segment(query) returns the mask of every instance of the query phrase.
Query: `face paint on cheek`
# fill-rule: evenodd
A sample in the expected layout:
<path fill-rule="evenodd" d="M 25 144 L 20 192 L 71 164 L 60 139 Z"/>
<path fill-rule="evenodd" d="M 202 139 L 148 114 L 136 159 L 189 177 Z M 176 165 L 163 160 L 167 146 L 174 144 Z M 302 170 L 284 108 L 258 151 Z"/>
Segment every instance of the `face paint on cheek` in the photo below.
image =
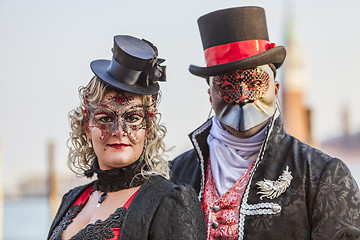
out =
<path fill-rule="evenodd" d="M 101 140 L 105 139 L 106 135 L 110 134 L 109 133 L 108 130 L 107 132 L 103 126 L 98 126 L 95 124 L 92 125 L 89 125 L 88 128 L 89 132 L 90 132 L 92 128 L 96 128 L 100 130 L 101 133 L 99 139 Z"/>

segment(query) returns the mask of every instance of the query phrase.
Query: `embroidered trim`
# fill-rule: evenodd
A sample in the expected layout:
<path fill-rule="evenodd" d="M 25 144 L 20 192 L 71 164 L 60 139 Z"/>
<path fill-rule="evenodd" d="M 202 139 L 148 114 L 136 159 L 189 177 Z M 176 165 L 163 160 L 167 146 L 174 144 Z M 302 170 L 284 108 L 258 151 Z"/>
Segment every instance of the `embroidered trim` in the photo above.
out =
<path fill-rule="evenodd" d="M 115 233 L 113 232 L 112 228 L 121 228 L 126 212 L 126 208 L 124 207 L 120 207 L 104 221 L 100 220 L 96 220 L 96 222 L 94 223 L 89 223 L 76 234 L 69 240 L 77 240 L 84 239 L 101 240 L 110 239 L 115 237 Z"/>
<path fill-rule="evenodd" d="M 265 152 L 265 148 L 270 137 L 271 132 L 272 132 L 275 121 L 280 115 L 277 109 L 276 109 L 273 120 L 271 122 L 262 147 L 259 154 L 258 158 L 255 163 L 246 188 L 242 199 L 240 207 L 239 220 L 239 235 L 238 240 L 243 240 L 244 236 L 244 232 L 245 216 L 249 212 L 245 211 L 248 210 L 248 206 L 253 206 L 247 204 L 248 197 L 252 179 L 255 172 Z M 280 209 L 282 208 L 279 205 Z M 244 208 L 244 211 L 241 210 Z"/>
<path fill-rule="evenodd" d="M 252 205 L 245 204 L 241 210 L 240 208 L 240 213 L 241 213 L 245 215 L 264 215 L 275 214 L 280 213 L 282 209 L 280 205 L 275 203 L 267 202 L 266 203 L 250 204 Z"/>
<path fill-rule="evenodd" d="M 204 163 L 203 154 L 197 141 L 195 137 L 207 129 L 212 122 L 208 120 L 207 122 L 195 131 L 194 132 L 192 136 L 192 140 L 198 154 L 200 158 L 201 176 L 201 186 L 198 197 L 200 203 L 203 196 L 205 181 L 205 176 Z"/>
<path fill-rule="evenodd" d="M 66 214 L 62 219 L 60 222 L 53 231 L 52 235 L 50 236 L 49 240 L 61 240 L 62 232 L 67 229 L 68 225 L 70 225 L 73 221 L 73 220 L 81 210 L 83 206 L 83 204 L 79 204 L 81 205 L 75 205 L 71 207 L 70 208 Z"/>
<path fill-rule="evenodd" d="M 273 203 L 262 203 L 249 205 L 247 203 L 251 182 L 254 174 L 265 152 L 265 147 L 267 144 L 274 126 L 275 121 L 280 115 L 279 111 L 280 110 L 276 109 L 274 116 L 271 122 L 262 147 L 259 155 L 255 163 L 253 168 L 246 188 L 241 202 L 239 214 L 239 234 L 238 239 L 243 240 L 244 236 L 245 215 L 252 215 L 275 214 L 281 212 L 281 206 L 277 204 Z M 201 202 L 203 195 L 205 181 L 204 162 L 203 155 L 199 145 L 195 138 L 198 135 L 208 128 L 212 121 L 207 121 L 206 123 L 195 131 L 194 132 L 191 139 L 192 139 L 194 146 L 199 155 L 200 159 L 201 175 L 202 175 L 201 182 L 201 186 L 200 191 L 198 197 Z"/>
<path fill-rule="evenodd" d="M 115 235 L 112 228 L 121 228 L 126 212 L 126 207 L 121 207 L 116 209 L 114 213 L 109 216 L 108 218 L 103 221 L 97 219 L 95 223 L 89 223 L 71 238 L 71 240 L 82 239 L 92 239 L 94 240 L 99 239 L 103 240 L 113 238 Z M 54 230 L 49 240 L 60 240 L 62 235 L 62 234 L 73 221 L 73 220 L 81 210 L 84 204 L 79 204 L 81 205 L 76 205 L 72 206 L 63 218 L 59 224 Z"/>

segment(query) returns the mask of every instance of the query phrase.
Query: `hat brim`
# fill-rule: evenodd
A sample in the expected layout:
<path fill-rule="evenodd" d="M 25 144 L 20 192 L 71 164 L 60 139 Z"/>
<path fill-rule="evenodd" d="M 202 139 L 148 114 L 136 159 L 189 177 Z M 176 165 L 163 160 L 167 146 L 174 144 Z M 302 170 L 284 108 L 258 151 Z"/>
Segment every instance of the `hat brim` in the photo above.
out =
<path fill-rule="evenodd" d="M 93 61 L 90 63 L 90 67 L 94 74 L 98 77 L 103 81 L 112 86 L 118 89 L 120 89 L 129 92 L 142 95 L 150 95 L 154 94 L 158 92 L 160 88 L 158 83 L 157 83 L 147 86 L 130 85 L 125 83 L 120 82 L 111 76 L 107 71 L 108 68 L 111 62 L 110 60 L 106 60 L 100 59 L 102 60 L 97 60 Z"/>
<path fill-rule="evenodd" d="M 276 47 L 268 50 L 259 54 L 250 57 L 235 61 L 217 65 L 206 67 L 201 67 L 193 65 L 189 65 L 189 71 L 193 74 L 197 76 L 205 78 L 211 76 L 215 76 L 227 73 L 232 71 L 239 70 L 244 70 L 250 68 L 267 64 L 274 64 L 276 68 L 279 68 L 285 60 L 286 52 L 285 47 L 281 46 Z"/>

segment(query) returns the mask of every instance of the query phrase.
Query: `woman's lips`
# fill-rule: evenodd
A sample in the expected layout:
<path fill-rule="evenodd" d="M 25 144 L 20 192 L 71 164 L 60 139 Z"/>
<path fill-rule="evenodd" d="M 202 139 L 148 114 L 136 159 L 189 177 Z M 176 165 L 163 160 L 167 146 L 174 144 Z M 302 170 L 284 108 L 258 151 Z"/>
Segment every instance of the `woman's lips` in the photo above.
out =
<path fill-rule="evenodd" d="M 112 144 L 108 144 L 109 147 L 117 149 L 120 149 L 130 146 L 130 145 L 122 143 L 116 143 Z"/>

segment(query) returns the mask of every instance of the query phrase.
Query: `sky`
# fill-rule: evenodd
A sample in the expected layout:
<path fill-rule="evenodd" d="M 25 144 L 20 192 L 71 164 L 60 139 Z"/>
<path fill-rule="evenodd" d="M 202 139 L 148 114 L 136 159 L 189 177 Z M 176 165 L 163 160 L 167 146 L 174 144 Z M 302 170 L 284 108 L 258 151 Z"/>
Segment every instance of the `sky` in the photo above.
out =
<path fill-rule="evenodd" d="M 350 125 L 352 133 L 360 131 L 360 111 L 358 106 L 358 98 L 360 87 L 360 78 L 358 73 L 360 50 L 360 33 L 357 26 L 360 22 L 360 2 L 356 0 L 337 1 L 333 0 L 304 0 L 300 1 L 276 0 L 217 1 L 213 0 L 152 1 L 88 0 L 64 0 L 60 1 L 46 0 L 0 0 L 0 112 L 0 139 L 3 151 L 3 178 L 5 191 L 13 191 L 13 187 L 30 177 L 46 175 L 47 155 L 46 146 L 50 140 L 56 144 L 56 165 L 60 174 L 70 174 L 66 166 L 67 150 L 66 143 L 69 132 L 67 113 L 79 104 L 78 88 L 87 84 L 93 75 L 89 67 L 91 61 L 97 59 L 110 59 L 114 35 L 125 34 L 149 40 L 159 49 L 159 57 L 166 59 L 167 71 L 167 83 L 161 83 L 162 99 L 159 109 L 162 114 L 162 121 L 168 129 L 166 143 L 168 147 L 175 147 L 169 154 L 170 159 L 191 147 L 187 135 L 207 119 L 210 109 L 206 82 L 202 79 L 192 75 L 188 71 L 189 64 L 204 66 L 203 50 L 196 20 L 201 16 L 212 11 L 231 7 L 253 5 L 265 8 L 270 40 L 278 45 L 286 45 L 286 22 L 291 18 L 298 43 L 303 54 L 306 86 L 305 101 L 313 111 L 312 124 L 314 139 L 319 142 L 341 135 L 341 109 L 346 105 L 350 113 Z"/>

